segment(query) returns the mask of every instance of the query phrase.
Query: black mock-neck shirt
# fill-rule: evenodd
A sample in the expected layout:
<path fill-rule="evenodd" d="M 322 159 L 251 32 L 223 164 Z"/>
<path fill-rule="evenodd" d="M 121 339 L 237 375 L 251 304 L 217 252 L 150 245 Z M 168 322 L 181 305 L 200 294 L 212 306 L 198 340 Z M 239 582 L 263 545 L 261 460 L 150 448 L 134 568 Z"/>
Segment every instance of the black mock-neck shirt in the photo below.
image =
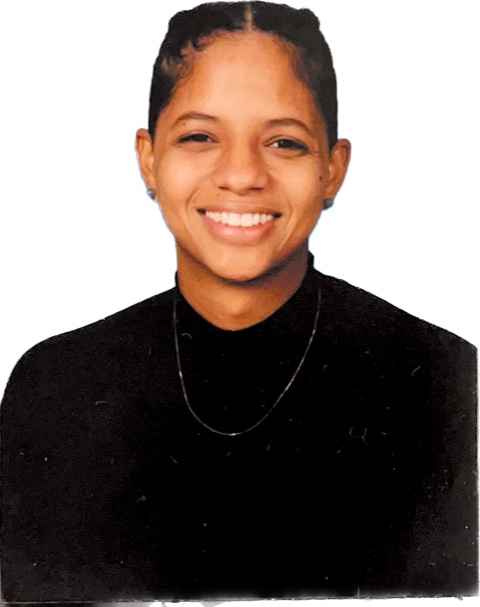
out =
<path fill-rule="evenodd" d="M 314 257 L 310 257 L 308 271 L 300 287 L 286 303 L 265 320 L 245 329 L 237 330 L 223 330 L 213 325 L 197 313 L 183 297 L 177 285 L 177 329 L 180 366 L 184 375 L 188 401 L 196 415 L 214 430 L 225 433 L 234 433 L 247 431 L 277 407 L 283 408 L 281 402 L 286 388 L 293 378 L 289 391 L 297 388 L 294 384 L 312 338 L 318 328 L 318 316 L 321 305 L 321 295 L 312 269 Z"/>
<path fill-rule="evenodd" d="M 228 332 L 212 325 L 190 306 L 177 287 L 86 327 L 42 342 L 24 355 L 13 371 L 2 406 L 2 574 L 5 599 L 12 601 L 147 599 L 285 598 L 471 594 L 476 592 L 475 349 L 461 338 L 418 319 L 364 291 L 314 270 L 312 255 L 302 285 L 284 305 L 267 319 L 249 328 Z M 174 339 L 173 308 L 176 299 L 178 354 L 185 386 L 181 386 Z"/>

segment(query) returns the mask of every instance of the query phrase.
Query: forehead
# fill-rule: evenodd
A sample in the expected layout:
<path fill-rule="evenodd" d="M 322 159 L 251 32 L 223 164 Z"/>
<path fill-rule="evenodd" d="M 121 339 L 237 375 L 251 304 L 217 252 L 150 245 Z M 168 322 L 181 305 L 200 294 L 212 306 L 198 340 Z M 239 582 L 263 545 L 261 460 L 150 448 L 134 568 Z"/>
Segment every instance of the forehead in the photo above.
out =
<path fill-rule="evenodd" d="M 284 113 L 307 120 L 313 125 L 322 121 L 309 88 L 297 75 L 294 68 L 293 52 L 277 37 L 261 32 L 242 32 L 231 34 L 222 34 L 213 38 L 201 51 L 187 50 L 186 58 L 189 68 L 186 75 L 178 84 L 172 99 L 166 110 L 170 114 L 196 109 L 213 114 L 221 108 L 236 111 L 239 115 L 251 113 L 264 114 L 271 118 L 271 114 Z"/>

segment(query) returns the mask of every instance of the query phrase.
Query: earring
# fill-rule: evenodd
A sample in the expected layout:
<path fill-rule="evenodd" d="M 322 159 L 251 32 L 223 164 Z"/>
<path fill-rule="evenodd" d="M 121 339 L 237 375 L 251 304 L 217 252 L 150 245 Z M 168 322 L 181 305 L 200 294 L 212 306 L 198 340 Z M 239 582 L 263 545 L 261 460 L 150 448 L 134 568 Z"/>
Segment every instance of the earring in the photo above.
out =
<path fill-rule="evenodd" d="M 333 198 L 328 198 L 324 199 L 324 210 L 326 210 L 332 207 L 334 203 L 335 199 L 335 198 L 331 197 Z"/>
<path fill-rule="evenodd" d="M 153 200 L 157 199 L 156 198 L 156 194 L 154 190 L 148 187 L 147 186 L 146 191 L 147 195 Z"/>

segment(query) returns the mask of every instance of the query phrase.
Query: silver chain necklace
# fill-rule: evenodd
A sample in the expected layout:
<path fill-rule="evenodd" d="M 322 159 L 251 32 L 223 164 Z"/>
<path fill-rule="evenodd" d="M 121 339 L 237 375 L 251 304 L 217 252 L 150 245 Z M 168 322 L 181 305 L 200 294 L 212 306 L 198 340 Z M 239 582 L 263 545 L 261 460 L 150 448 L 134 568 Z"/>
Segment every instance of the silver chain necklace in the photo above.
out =
<path fill-rule="evenodd" d="M 293 383 L 303 365 L 316 333 L 317 329 L 320 310 L 321 298 L 320 287 L 317 294 L 317 304 L 315 316 L 311 333 L 304 352 L 293 374 L 287 383 L 285 387 L 269 410 L 255 423 L 243 430 L 236 432 L 225 432 L 217 429 L 211 426 L 201 419 L 192 407 L 189 400 L 183 376 L 181 363 L 179 343 L 177 327 L 177 305 L 178 291 L 176 288 L 173 299 L 173 321 L 175 348 L 178 373 L 185 403 L 192 416 L 206 429 L 218 435 L 232 437 L 243 435 L 255 429 L 267 419 L 282 399 Z"/>

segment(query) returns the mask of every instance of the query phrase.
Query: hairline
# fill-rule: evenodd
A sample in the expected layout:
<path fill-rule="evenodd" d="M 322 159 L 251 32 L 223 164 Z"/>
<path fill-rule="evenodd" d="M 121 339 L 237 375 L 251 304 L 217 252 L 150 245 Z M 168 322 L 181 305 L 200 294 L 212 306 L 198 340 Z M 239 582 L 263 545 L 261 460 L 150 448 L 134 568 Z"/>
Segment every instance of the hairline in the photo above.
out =
<path fill-rule="evenodd" d="M 194 68 L 195 56 L 203 51 L 220 38 L 233 39 L 251 33 L 256 33 L 267 36 L 271 39 L 288 54 L 294 74 L 307 88 L 320 117 L 322 125 L 326 132 L 328 140 L 328 125 L 322 109 L 316 101 L 316 96 L 307 78 L 304 74 L 304 69 L 300 54 L 300 50 L 297 46 L 274 31 L 266 31 L 256 27 L 253 21 L 253 15 L 250 3 L 246 3 L 244 15 L 245 23 L 241 29 L 231 30 L 220 28 L 196 40 L 197 49 L 190 39 L 180 52 L 182 59 L 177 72 L 168 103 L 158 112 L 156 122 L 158 122 L 159 116 L 170 104 L 177 91 L 187 80 Z M 155 137 L 156 125 L 151 136 L 153 141 Z M 329 142 L 329 149 L 335 144 Z M 162 67 L 169 69 L 166 65 Z"/>

